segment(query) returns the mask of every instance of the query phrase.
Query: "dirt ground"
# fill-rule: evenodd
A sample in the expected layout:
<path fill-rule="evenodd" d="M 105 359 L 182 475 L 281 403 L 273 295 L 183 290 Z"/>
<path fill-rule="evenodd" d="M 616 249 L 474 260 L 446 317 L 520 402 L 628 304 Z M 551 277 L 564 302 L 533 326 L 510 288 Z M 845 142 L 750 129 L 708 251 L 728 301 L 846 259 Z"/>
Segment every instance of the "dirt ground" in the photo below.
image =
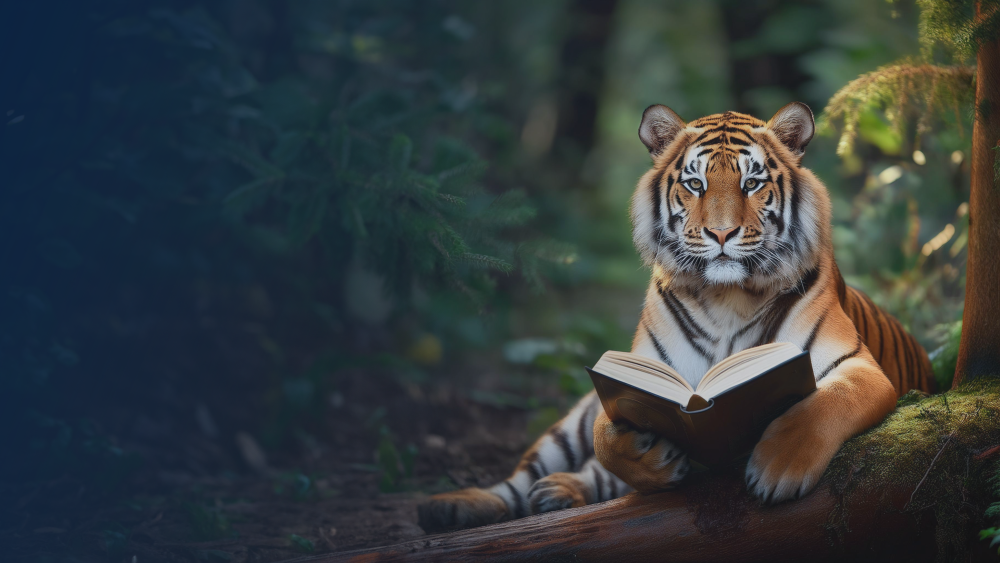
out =
<path fill-rule="evenodd" d="M 103 413 L 104 426 L 118 436 L 121 449 L 141 459 L 140 467 L 110 488 L 100 488 L 73 466 L 54 479 L 0 485 L 0 512 L 4 517 L 0 540 L 3 561 L 48 562 L 274 562 L 299 556 L 389 544 L 424 534 L 417 522 L 416 504 L 431 493 L 462 487 L 493 484 L 511 471 L 527 443 L 528 411 L 489 404 L 447 384 L 423 385 L 401 383 L 383 375 L 360 370 L 339 377 L 338 391 L 330 395 L 322 416 L 280 449 L 261 447 L 262 439 L 240 428 L 252 428 L 255 414 L 235 396 L 228 402 L 216 392 L 209 406 L 178 391 L 190 378 L 152 387 L 146 395 L 155 399 Z M 399 469 L 400 475 L 386 486 L 386 463 Z M 220 381 L 223 387 L 234 388 L 233 382 Z M 405 456 L 415 450 L 412 462 Z M 395 455 L 399 462 L 385 461 Z"/>

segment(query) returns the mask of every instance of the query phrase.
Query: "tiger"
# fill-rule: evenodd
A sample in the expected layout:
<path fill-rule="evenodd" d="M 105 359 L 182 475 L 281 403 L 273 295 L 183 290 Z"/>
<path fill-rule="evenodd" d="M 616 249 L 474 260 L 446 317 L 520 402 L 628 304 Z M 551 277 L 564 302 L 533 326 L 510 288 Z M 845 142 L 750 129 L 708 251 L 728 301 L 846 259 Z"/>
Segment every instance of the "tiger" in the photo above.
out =
<path fill-rule="evenodd" d="M 845 284 L 833 256 L 831 202 L 826 187 L 801 161 L 816 128 L 813 113 L 807 105 L 796 101 L 781 108 L 768 122 L 734 111 L 702 117 L 687 124 L 667 106 L 652 105 L 643 112 L 638 134 L 654 164 L 639 180 L 630 205 L 634 243 L 643 262 L 652 271 L 631 352 L 672 365 L 694 388 L 710 366 L 738 351 L 773 342 L 791 342 L 809 352 L 817 389 L 769 424 L 745 464 L 747 489 L 764 503 L 776 503 L 803 496 L 815 487 L 830 461 L 847 439 L 877 424 L 895 408 L 897 397 L 913 389 L 932 391 L 932 369 L 926 352 L 896 319 L 874 304 L 866 294 Z M 471 488 L 432 496 L 417 507 L 420 525 L 428 531 L 470 527 L 612 499 L 633 491 L 649 493 L 673 488 L 692 467 L 683 451 L 664 438 L 609 419 L 592 390 L 528 449 L 509 478 L 489 488 Z"/>

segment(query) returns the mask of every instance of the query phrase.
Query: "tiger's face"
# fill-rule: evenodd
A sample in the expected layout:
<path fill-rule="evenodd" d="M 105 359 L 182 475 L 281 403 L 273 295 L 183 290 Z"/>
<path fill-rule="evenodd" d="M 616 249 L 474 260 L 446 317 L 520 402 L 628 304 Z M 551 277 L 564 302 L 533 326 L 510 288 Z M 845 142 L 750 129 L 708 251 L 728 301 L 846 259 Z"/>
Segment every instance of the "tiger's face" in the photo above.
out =
<path fill-rule="evenodd" d="M 693 283 L 758 287 L 794 278 L 797 271 L 813 257 L 819 245 L 823 211 L 829 205 L 825 190 L 799 162 L 814 129 L 813 115 L 806 105 L 797 103 L 784 107 L 767 123 L 748 115 L 731 112 L 711 115 L 686 124 L 665 106 L 652 106 L 645 111 L 639 133 L 654 159 L 654 167 L 641 179 L 632 204 L 635 243 L 648 263 L 663 268 L 669 275 L 690 277 Z"/>

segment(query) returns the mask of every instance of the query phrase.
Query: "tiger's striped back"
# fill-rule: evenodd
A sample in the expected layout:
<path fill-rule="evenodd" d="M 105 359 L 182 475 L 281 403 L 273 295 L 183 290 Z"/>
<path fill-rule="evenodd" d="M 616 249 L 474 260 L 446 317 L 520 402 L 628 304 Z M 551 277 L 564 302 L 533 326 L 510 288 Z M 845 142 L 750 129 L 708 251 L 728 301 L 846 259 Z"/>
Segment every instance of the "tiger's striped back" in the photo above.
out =
<path fill-rule="evenodd" d="M 900 396 L 913 389 L 933 392 L 935 387 L 932 367 L 927 352 L 912 335 L 908 333 L 899 321 L 876 305 L 866 294 L 852 287 L 846 286 L 841 276 L 837 287 L 841 306 L 857 329 L 859 336 Z"/>

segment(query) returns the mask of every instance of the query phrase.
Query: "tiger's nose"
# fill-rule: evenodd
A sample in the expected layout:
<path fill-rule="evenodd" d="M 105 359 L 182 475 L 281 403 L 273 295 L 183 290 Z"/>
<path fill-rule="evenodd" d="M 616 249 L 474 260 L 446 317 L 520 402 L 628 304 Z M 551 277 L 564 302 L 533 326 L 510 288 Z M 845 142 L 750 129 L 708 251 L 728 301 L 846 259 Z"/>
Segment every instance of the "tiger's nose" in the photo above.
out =
<path fill-rule="evenodd" d="M 725 244 L 725 242 L 737 235 L 740 227 L 733 227 L 729 228 L 705 228 L 706 234 L 713 236 L 718 240 L 720 246 Z"/>

